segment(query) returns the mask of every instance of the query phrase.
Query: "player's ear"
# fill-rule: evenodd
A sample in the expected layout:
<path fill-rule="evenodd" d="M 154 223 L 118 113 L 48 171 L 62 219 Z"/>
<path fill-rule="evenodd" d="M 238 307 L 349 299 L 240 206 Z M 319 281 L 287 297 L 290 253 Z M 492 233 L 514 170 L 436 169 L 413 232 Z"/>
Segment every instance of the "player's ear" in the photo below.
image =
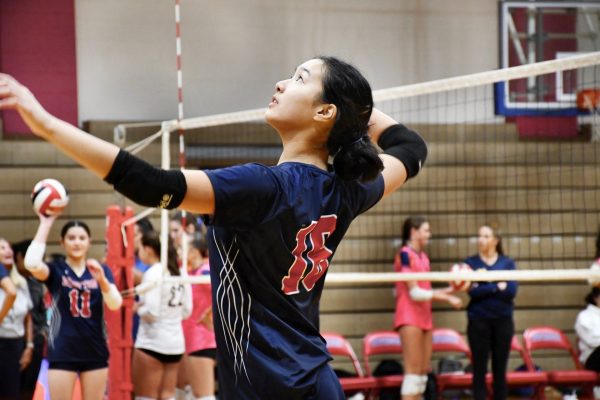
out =
<path fill-rule="evenodd" d="M 335 104 L 321 103 L 316 108 L 316 112 L 314 118 L 315 121 L 324 122 L 334 122 L 337 114 L 337 108 Z"/>

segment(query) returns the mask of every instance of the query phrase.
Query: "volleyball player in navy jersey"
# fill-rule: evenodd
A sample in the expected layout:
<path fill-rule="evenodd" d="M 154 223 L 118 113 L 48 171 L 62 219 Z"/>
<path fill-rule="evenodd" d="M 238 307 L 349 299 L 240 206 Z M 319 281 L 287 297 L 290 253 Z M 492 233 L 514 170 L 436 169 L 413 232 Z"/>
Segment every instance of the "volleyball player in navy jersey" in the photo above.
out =
<path fill-rule="evenodd" d="M 507 398 L 508 392 L 506 381 L 506 373 L 511 343 L 514 333 L 514 299 L 517 293 L 518 285 L 517 281 L 506 281 L 502 282 L 473 282 L 468 292 L 470 300 L 467 310 L 468 321 L 467 334 L 472 355 L 473 367 L 473 399 L 478 400 L 484 400 L 488 398 L 486 378 L 488 360 L 491 353 L 493 382 L 492 387 L 494 400 L 503 400 Z M 485 271 L 516 270 L 515 262 L 504 254 L 501 235 L 498 229 L 490 224 L 484 224 L 479 228 L 478 237 L 478 254 L 467 258 L 464 262 L 475 271 Z"/>
<path fill-rule="evenodd" d="M 44 263 L 43 258 L 47 237 L 57 216 L 47 217 L 40 214 L 40 224 L 35 236 L 25 255 L 25 266 L 35 278 L 45 283 L 52 297 L 52 313 L 48 338 L 48 352 L 49 370 L 48 377 L 50 394 L 53 399 L 70 399 L 78 375 L 82 386 L 83 400 L 103 399 L 105 392 L 109 352 L 107 346 L 104 325 L 104 302 L 109 309 L 117 309 L 122 304 L 121 296 L 115 285 L 110 269 L 95 260 L 86 258 L 90 245 L 90 231 L 87 225 L 80 221 L 69 221 L 61 228 L 61 243 L 66 253 L 66 260 Z"/>
<path fill-rule="evenodd" d="M 129 198 L 143 205 L 182 209 L 207 215 L 213 298 L 213 315 L 216 338 L 220 399 L 344 399 L 341 387 L 328 363 L 330 357 L 319 331 L 319 303 L 325 275 L 333 255 L 352 220 L 419 172 L 427 152 L 425 142 L 415 133 L 374 108 L 369 83 L 353 66 L 331 57 L 319 57 L 303 62 L 289 79 L 278 82 L 265 119 L 279 134 L 283 143 L 283 152 L 276 166 L 249 164 L 212 171 L 160 170 L 106 142 L 87 134 L 47 113 L 29 91 L 8 75 L 0 75 L 0 109 L 15 108 L 34 132 L 104 179 Z M 376 143 L 385 151 L 379 155 L 372 142 Z"/>

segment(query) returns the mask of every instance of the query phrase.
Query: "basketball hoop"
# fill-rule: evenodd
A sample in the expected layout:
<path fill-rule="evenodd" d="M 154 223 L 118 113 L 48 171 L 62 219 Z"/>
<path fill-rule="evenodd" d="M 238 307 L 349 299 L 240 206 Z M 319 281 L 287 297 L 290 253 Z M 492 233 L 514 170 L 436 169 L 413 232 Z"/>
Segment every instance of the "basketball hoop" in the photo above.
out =
<path fill-rule="evenodd" d="M 600 89 L 584 89 L 579 91 L 578 90 L 576 102 L 579 110 L 588 111 L 592 117 L 592 126 L 591 141 L 600 141 Z"/>

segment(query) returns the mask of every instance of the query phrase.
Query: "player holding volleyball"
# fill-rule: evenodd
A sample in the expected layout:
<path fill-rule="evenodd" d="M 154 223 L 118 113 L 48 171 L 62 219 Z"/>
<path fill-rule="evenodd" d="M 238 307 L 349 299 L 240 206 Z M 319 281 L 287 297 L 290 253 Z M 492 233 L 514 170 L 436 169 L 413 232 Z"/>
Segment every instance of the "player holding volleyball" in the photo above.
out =
<path fill-rule="evenodd" d="M 433 323 L 431 301 L 444 301 L 456 308 L 460 308 L 462 304 L 461 298 L 449 294 L 454 290 L 450 287 L 442 289 L 432 290 L 431 283 L 427 281 L 417 282 L 396 282 L 396 306 L 394 326 L 399 332 L 403 346 L 404 370 L 404 379 L 402 384 L 401 393 L 404 400 L 420 399 L 426 388 L 432 350 L 432 335 Z M 402 229 L 402 246 L 396 256 L 394 263 L 395 272 L 430 272 L 430 261 L 424 250 L 431 236 L 430 224 L 425 218 L 417 216 L 408 218 L 404 221 Z"/>
<path fill-rule="evenodd" d="M 319 301 L 331 258 L 353 219 L 396 190 L 408 179 L 417 175 L 428 153 L 424 141 L 415 133 L 373 108 L 372 91 L 367 81 L 353 66 L 331 57 L 318 57 L 302 63 L 290 78 L 278 82 L 265 118 L 282 138 L 283 150 L 277 166 L 269 167 L 259 164 L 250 164 L 212 171 L 160 170 L 106 142 L 87 134 L 47 113 L 28 90 L 8 75 L 0 75 L 0 109 L 16 109 L 34 132 L 113 185 L 120 192 L 142 205 L 184 209 L 207 215 L 213 301 L 213 316 L 216 339 L 220 399 L 344 399 L 341 387 L 329 364 L 330 357 L 319 331 Z M 385 151 L 379 155 L 372 140 Z"/>
<path fill-rule="evenodd" d="M 61 229 L 61 242 L 66 254 L 66 260 L 46 263 L 43 260 L 48 235 L 57 215 L 48 216 L 38 213 L 40 224 L 35 236 L 25 255 L 25 266 L 35 278 L 45 283 L 52 297 L 52 314 L 48 339 L 48 352 L 49 370 L 48 375 L 50 395 L 52 399 L 67 399 L 71 398 L 76 380 L 79 375 L 84 400 L 103 399 L 107 381 L 108 353 L 104 325 L 104 302 L 110 310 L 117 309 L 122 304 L 122 298 L 114 283 L 111 270 L 96 260 L 86 258 L 91 244 L 91 236 L 89 228 L 83 221 L 69 221 Z"/>

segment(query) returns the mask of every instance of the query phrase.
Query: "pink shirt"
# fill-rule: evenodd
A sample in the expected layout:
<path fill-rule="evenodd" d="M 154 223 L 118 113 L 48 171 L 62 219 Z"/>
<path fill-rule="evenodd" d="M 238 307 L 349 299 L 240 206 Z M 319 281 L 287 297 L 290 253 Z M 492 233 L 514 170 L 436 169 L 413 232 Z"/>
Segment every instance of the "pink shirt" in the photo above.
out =
<path fill-rule="evenodd" d="M 208 328 L 205 324 L 198 321 L 212 308 L 211 291 L 211 285 L 192 285 L 193 303 L 193 308 L 192 313 L 189 318 L 185 319 L 182 323 L 185 338 L 186 352 L 189 354 L 200 350 L 216 348 L 215 336 L 212 327 Z M 189 272 L 189 276 L 208 275 L 210 272 L 208 261 L 199 268 L 194 271 Z"/>
<path fill-rule="evenodd" d="M 431 330 L 433 327 L 431 305 L 431 301 L 418 302 L 411 299 L 409 293 L 408 285 L 404 282 L 398 282 L 396 285 L 396 306 L 394 326 L 397 329 L 405 325 L 416 326 L 424 330 Z M 395 257 L 394 266 L 395 272 L 430 272 L 430 262 L 428 257 L 425 252 L 417 252 L 408 246 L 403 246 Z M 431 283 L 428 281 L 419 281 L 417 283 L 420 288 L 431 290 Z"/>

